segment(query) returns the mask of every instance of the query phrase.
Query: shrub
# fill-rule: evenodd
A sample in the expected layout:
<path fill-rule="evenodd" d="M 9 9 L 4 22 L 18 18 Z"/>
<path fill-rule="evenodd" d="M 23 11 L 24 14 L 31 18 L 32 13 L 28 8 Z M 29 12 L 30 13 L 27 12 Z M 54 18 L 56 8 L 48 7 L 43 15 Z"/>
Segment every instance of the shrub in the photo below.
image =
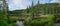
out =
<path fill-rule="evenodd" d="M 51 22 L 48 22 L 47 26 L 54 26 L 54 22 L 53 21 L 49 21 Z"/>
<path fill-rule="evenodd" d="M 54 15 L 49 14 L 47 18 L 48 22 L 47 26 L 53 26 L 54 23 L 53 18 L 54 20 Z"/>
<path fill-rule="evenodd" d="M 11 24 L 8 25 L 10 26 L 19 26 L 17 24 L 13 23 Z"/>
<path fill-rule="evenodd" d="M 17 19 L 12 18 L 8 20 L 10 21 L 8 22 L 12 23 L 15 23 Z"/>
<path fill-rule="evenodd" d="M 8 22 L 7 17 L 2 17 L 4 18 L 0 19 L 0 23 L 1 25 L 0 26 L 8 26 Z"/>
<path fill-rule="evenodd" d="M 30 24 L 31 24 L 31 21 L 24 21 L 24 23 L 25 25 Z"/>

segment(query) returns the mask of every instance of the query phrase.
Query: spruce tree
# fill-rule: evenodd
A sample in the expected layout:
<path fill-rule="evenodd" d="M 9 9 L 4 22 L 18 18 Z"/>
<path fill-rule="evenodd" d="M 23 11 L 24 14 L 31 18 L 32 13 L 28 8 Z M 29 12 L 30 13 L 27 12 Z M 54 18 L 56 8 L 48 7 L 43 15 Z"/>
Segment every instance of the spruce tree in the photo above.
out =
<path fill-rule="evenodd" d="M 34 19 L 34 10 L 33 6 L 34 4 L 32 0 L 32 9 L 33 11 L 31 11 L 32 17 L 32 19 Z"/>
<path fill-rule="evenodd" d="M 8 26 L 8 22 L 7 15 L 6 7 L 7 9 L 6 2 L 5 0 L 2 0 L 3 2 L 2 14 L 1 16 L 2 16 L 0 20 L 0 26 Z"/>
<path fill-rule="evenodd" d="M 38 0 L 37 5 L 37 12 L 36 13 L 37 17 L 39 17 L 40 11 L 40 1 Z"/>

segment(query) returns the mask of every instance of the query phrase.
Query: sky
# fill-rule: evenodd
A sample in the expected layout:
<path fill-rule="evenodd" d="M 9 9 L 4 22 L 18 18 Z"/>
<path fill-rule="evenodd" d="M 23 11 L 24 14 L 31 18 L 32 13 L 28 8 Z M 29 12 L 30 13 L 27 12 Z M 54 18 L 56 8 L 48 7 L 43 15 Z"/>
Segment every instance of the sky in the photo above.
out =
<path fill-rule="evenodd" d="M 9 8 L 9 10 L 12 10 L 10 11 L 14 10 L 25 9 L 28 7 L 26 6 L 31 6 L 32 2 L 33 1 L 35 6 L 35 4 L 36 4 L 38 0 L 11 0 L 7 0 Z M 41 4 L 50 3 L 60 3 L 60 0 L 39 0 Z"/>

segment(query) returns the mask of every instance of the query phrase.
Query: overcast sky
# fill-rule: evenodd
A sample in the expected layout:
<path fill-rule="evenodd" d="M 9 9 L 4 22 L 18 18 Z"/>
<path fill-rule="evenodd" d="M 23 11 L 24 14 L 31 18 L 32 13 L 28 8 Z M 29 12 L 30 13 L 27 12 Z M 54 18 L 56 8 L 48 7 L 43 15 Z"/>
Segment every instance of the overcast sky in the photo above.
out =
<path fill-rule="evenodd" d="M 7 0 L 9 7 L 10 10 L 22 9 L 26 9 L 27 6 L 31 5 L 31 2 L 33 1 L 34 3 L 35 4 L 36 4 L 38 0 L 13 0 Z M 60 3 L 60 0 L 40 0 L 40 3 L 44 4 L 45 3 Z"/>

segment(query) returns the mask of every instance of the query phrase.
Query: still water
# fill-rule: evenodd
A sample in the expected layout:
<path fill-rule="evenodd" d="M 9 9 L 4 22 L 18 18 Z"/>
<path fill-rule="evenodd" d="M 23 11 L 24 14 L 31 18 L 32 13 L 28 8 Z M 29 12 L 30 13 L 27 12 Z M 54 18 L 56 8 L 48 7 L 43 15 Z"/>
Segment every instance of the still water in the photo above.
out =
<path fill-rule="evenodd" d="M 53 25 L 57 26 L 60 26 L 60 23 L 56 23 Z"/>
<path fill-rule="evenodd" d="M 60 23 L 54 23 L 53 26 L 60 26 Z M 45 26 L 47 26 L 46 24 Z"/>
<path fill-rule="evenodd" d="M 16 24 L 19 26 L 24 26 L 23 21 L 16 21 Z"/>

